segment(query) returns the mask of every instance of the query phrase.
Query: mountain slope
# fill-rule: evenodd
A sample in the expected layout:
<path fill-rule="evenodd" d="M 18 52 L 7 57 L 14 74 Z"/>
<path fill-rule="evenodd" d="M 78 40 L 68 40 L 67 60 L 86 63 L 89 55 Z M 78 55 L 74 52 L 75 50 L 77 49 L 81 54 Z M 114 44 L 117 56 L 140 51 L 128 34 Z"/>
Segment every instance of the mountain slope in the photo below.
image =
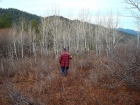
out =
<path fill-rule="evenodd" d="M 22 18 L 26 20 L 28 22 L 32 20 L 38 20 L 36 21 L 40 22 L 40 18 L 42 17 L 36 15 L 25 12 L 17 9 L 12 8 L 6 9 L 0 8 L 0 18 L 1 16 L 3 17 L 7 17 L 5 16 L 9 13 L 11 16 L 13 20 L 13 22 L 17 22 L 16 23 L 20 22 L 21 17 Z M 137 34 L 137 32 L 133 30 L 129 29 L 118 28 L 117 30 L 121 33 L 119 34 L 121 34 L 125 35 L 129 37 L 130 36 L 136 36 Z M 59 20 L 67 25 L 69 25 L 69 22 L 73 24 L 81 24 L 82 22 L 83 21 L 75 20 L 71 20 L 67 18 L 61 16 L 57 16 L 58 19 L 59 17 Z M 54 20 L 56 16 L 48 16 L 50 17 L 46 17 L 46 19 L 49 18 L 49 20 Z M 85 23 L 88 24 L 93 27 L 91 28 L 93 29 L 98 25 L 95 25 L 91 23 Z M 88 27 L 87 28 L 88 30 Z"/>
<path fill-rule="evenodd" d="M 118 30 L 129 34 L 132 35 L 137 36 L 137 34 L 138 32 L 134 30 L 130 29 L 118 28 Z"/>
<path fill-rule="evenodd" d="M 34 20 L 34 19 L 38 21 L 40 21 L 40 16 L 39 16 L 25 12 L 17 9 L 10 8 L 6 9 L 0 8 L 0 16 L 4 18 L 5 18 L 7 14 L 10 14 L 14 22 L 19 22 L 21 18 L 25 19 L 27 21 Z"/>

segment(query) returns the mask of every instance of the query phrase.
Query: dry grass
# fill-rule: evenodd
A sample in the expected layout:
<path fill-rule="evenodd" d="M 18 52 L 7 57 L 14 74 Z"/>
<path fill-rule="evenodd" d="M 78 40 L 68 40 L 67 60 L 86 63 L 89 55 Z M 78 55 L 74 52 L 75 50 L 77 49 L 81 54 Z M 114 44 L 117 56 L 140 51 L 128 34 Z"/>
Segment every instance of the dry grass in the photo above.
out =
<path fill-rule="evenodd" d="M 39 57 L 37 59 L 37 64 L 34 63 L 34 59 L 32 57 L 30 58 L 18 59 L 14 60 L 14 67 L 8 62 L 12 62 L 5 59 L 1 61 L 5 67 L 3 71 L 1 71 L 0 97 L 0 105 L 11 105 L 15 104 L 26 105 L 77 105 L 114 105 L 112 104 L 119 105 L 140 105 L 140 91 L 136 89 L 129 87 L 126 82 L 119 79 L 108 70 L 103 64 L 109 64 L 106 58 L 102 56 L 102 60 L 93 56 L 93 54 L 90 54 L 85 57 L 78 57 L 73 55 L 73 59 L 70 66 L 69 73 L 67 77 L 62 77 L 60 67 L 58 61 L 51 57 L 47 57 L 43 58 Z M 9 66 L 5 65 L 9 64 Z M 13 71 L 15 72 L 10 72 Z"/>
<path fill-rule="evenodd" d="M 41 56 L 37 53 L 36 62 L 32 53 L 30 55 L 26 54 L 23 58 L 20 56 L 12 56 L 11 49 L 14 49 L 10 46 L 11 40 L 5 36 L 6 31 L 0 29 L 0 48 L 2 49 L 0 53 L 0 105 L 140 105 L 140 68 L 139 70 L 140 62 L 140 57 L 139 59 L 140 50 L 134 47 L 133 44 L 125 46 L 117 46 L 109 52 L 109 58 L 103 53 L 101 57 L 96 57 L 92 51 L 87 53 L 83 52 L 79 52 L 79 54 L 72 53 L 73 58 L 71 62 L 69 72 L 67 77 L 62 77 L 59 63 L 52 53 L 47 56 Z M 8 50 L 4 50 L 6 46 L 9 46 Z"/>

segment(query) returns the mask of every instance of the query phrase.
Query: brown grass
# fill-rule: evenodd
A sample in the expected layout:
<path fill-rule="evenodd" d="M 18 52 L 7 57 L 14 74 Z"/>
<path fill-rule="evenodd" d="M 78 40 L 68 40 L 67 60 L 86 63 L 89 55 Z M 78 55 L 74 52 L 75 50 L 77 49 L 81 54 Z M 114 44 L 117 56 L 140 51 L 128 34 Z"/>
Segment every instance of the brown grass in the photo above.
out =
<path fill-rule="evenodd" d="M 11 65 L 7 66 L 1 74 L 0 95 L 0 105 L 11 105 L 15 104 L 26 105 L 75 105 L 114 105 L 112 104 L 119 105 L 140 105 L 140 94 L 139 90 L 133 89 L 129 87 L 126 82 L 120 80 L 114 75 L 105 67 L 100 63 L 100 59 L 95 57 L 91 54 L 86 57 L 81 57 L 80 56 L 78 60 L 74 55 L 70 66 L 69 73 L 67 77 L 62 77 L 60 67 L 58 61 L 51 57 L 42 58 L 38 57 L 37 60 L 37 64 L 35 64 L 33 58 L 18 59 L 14 61 L 15 67 L 15 72 L 11 74 L 8 74 L 3 72 L 6 70 L 13 70 Z M 105 64 L 109 63 L 105 57 L 102 57 L 102 62 Z M 3 63 L 8 63 L 8 61 L 4 60 Z"/>
<path fill-rule="evenodd" d="M 72 54 L 73 58 L 70 64 L 69 72 L 67 77 L 62 77 L 59 63 L 52 53 L 47 56 L 40 56 L 38 53 L 36 63 L 31 53 L 30 55 L 26 54 L 23 58 L 20 56 L 8 56 L 8 54 L 12 54 L 10 50 L 5 50 L 5 47 L 9 47 L 11 40 L 6 36 L 8 31 L 4 30 L 0 30 L 0 47 L 2 52 L 0 52 L 0 105 L 140 105 L 140 72 L 139 68 L 140 60 L 140 49 L 134 47 L 133 44 L 124 46 L 119 46 L 119 45 L 115 48 L 111 50 L 108 57 L 103 53 L 101 57 L 96 57 L 92 51 L 88 53 L 83 52 L 79 52 L 78 55 L 74 53 Z"/>

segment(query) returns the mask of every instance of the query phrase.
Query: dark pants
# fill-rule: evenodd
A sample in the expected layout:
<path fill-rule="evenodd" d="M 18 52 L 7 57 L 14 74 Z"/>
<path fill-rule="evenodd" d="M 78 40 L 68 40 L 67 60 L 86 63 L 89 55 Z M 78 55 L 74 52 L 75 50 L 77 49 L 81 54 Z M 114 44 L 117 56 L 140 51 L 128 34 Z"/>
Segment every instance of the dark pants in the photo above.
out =
<path fill-rule="evenodd" d="M 68 72 L 69 67 L 62 67 L 61 65 L 62 75 L 65 76 L 69 73 Z"/>

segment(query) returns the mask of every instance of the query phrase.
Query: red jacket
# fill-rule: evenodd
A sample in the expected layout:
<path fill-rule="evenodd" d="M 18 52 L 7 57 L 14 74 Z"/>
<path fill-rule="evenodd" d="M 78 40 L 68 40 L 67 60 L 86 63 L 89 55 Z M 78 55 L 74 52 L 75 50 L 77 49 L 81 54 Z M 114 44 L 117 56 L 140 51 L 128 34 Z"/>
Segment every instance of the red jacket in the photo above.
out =
<path fill-rule="evenodd" d="M 69 67 L 69 60 L 71 60 L 73 58 L 69 55 L 71 54 L 68 54 L 65 50 L 62 55 L 61 53 L 61 55 L 59 61 L 60 65 L 64 67 Z"/>

